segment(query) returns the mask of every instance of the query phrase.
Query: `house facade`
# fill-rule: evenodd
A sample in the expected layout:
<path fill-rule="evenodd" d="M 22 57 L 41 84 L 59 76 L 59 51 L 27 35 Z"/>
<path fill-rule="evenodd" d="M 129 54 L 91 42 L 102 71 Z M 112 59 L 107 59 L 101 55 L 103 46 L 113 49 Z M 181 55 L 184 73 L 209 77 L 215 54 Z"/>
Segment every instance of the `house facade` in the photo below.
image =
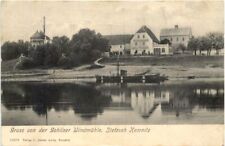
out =
<path fill-rule="evenodd" d="M 192 36 L 192 29 L 189 27 L 178 27 L 178 25 L 174 25 L 176 26 L 173 28 L 166 28 L 161 30 L 160 33 L 160 39 L 161 41 L 166 39 L 170 41 L 172 46 L 176 46 L 177 45 L 182 44 L 187 47 L 189 41 Z"/>
<path fill-rule="evenodd" d="M 109 42 L 110 48 L 110 52 L 116 54 L 123 54 L 127 51 L 129 51 L 130 45 L 130 39 L 131 39 L 133 35 L 129 35 L 130 34 L 126 35 L 106 35 L 102 37 L 106 38 Z"/>
<path fill-rule="evenodd" d="M 172 53 L 170 50 L 170 46 L 167 44 L 160 44 L 159 41 L 153 32 L 146 26 L 142 26 L 134 35 L 113 35 L 103 36 L 110 41 L 109 42 L 109 43 L 111 47 L 110 52 L 113 53 L 118 54 L 118 53 L 122 54 L 139 55 L 168 55 Z"/>

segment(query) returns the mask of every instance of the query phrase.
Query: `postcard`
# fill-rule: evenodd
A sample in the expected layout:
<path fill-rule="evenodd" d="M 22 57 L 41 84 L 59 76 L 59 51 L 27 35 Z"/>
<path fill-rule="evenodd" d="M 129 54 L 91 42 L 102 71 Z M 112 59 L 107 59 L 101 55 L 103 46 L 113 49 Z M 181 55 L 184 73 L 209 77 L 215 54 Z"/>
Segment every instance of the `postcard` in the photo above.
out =
<path fill-rule="evenodd" d="M 1 111 L 2 146 L 9 146 L 91 146 L 95 145 L 104 146 L 218 146 L 224 145 L 224 1 L 193 1 L 183 0 L 179 1 L 164 0 L 160 1 L 1 1 Z"/>

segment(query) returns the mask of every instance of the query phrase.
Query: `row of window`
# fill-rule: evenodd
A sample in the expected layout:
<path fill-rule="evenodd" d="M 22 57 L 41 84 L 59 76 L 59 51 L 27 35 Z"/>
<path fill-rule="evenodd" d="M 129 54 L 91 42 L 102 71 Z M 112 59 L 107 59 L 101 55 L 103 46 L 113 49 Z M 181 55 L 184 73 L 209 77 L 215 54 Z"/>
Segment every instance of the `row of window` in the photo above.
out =
<path fill-rule="evenodd" d="M 170 39 L 171 43 L 173 40 L 172 36 Z M 185 38 L 183 36 L 182 41 L 185 41 Z M 176 40 L 179 41 L 179 38 L 177 36 Z"/>
<path fill-rule="evenodd" d="M 136 47 L 138 44 L 138 42 L 135 42 Z M 142 45 L 145 45 L 145 42 L 142 42 Z"/>
<path fill-rule="evenodd" d="M 156 52 L 158 49 L 160 52 L 160 48 L 154 48 L 154 52 Z M 165 53 L 165 48 L 162 48 L 162 53 Z"/>
<path fill-rule="evenodd" d="M 145 35 L 143 33 L 142 37 L 145 38 Z M 137 35 L 137 38 L 140 38 L 140 35 Z"/>

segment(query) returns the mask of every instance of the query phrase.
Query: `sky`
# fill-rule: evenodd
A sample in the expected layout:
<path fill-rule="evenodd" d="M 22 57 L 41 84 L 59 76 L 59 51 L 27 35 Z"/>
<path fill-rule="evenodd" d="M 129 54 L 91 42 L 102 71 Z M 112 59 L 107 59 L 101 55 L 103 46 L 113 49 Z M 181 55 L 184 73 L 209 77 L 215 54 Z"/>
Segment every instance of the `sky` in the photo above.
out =
<path fill-rule="evenodd" d="M 20 39 L 25 40 L 29 40 L 32 34 L 38 30 L 43 30 L 43 16 L 46 16 L 46 33 L 49 37 L 67 35 L 69 38 L 83 28 L 89 28 L 104 35 L 119 34 L 134 34 L 141 26 L 146 25 L 153 31 L 158 38 L 162 28 L 172 28 L 176 23 L 180 27 L 191 27 L 194 36 L 200 36 L 210 32 L 224 32 L 224 6 L 223 1 L 160 1 L 114 1 L 90 2 L 69 1 L 65 2 L 59 1 L 38 1 L 34 2 L 22 1 L 18 2 L 13 1 L 9 2 L 1 2 L 1 38 L 2 42 L 9 41 L 16 41 Z"/>

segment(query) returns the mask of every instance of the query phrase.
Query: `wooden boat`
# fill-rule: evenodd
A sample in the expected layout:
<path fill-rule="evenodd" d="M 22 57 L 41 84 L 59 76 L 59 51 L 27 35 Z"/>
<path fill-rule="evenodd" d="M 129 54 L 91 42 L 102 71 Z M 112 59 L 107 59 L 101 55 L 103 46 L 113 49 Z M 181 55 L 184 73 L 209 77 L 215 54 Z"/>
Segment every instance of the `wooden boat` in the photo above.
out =
<path fill-rule="evenodd" d="M 96 82 L 99 83 L 156 83 L 165 82 L 163 81 L 168 80 L 168 77 L 166 76 L 162 76 L 159 74 L 154 74 L 150 75 L 141 75 L 125 76 L 120 75 L 118 76 L 96 76 Z"/>
<path fill-rule="evenodd" d="M 119 65 L 120 67 L 119 58 L 120 55 L 118 55 L 117 58 L 117 75 L 115 76 L 104 76 L 96 75 L 96 82 L 99 83 L 158 83 L 162 82 L 169 79 L 168 78 L 167 76 L 162 76 L 159 74 L 152 74 L 148 75 L 146 74 L 150 71 L 149 70 L 143 73 L 134 75 L 127 75 L 127 70 L 120 70 Z"/>

